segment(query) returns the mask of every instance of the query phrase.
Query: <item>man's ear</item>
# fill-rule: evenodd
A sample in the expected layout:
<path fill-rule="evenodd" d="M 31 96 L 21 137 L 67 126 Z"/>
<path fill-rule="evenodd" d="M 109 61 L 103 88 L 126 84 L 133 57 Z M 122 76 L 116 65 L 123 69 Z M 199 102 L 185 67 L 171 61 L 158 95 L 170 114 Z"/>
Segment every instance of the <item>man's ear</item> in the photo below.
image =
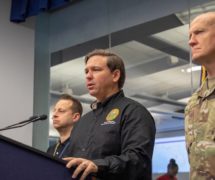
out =
<path fill-rule="evenodd" d="M 80 118 L 80 116 L 81 118 L 80 113 L 74 113 L 73 116 L 73 122 L 77 122 Z"/>
<path fill-rule="evenodd" d="M 113 82 L 118 82 L 121 74 L 119 69 L 115 69 L 117 70 L 114 70 L 112 74 L 113 78 Z"/>

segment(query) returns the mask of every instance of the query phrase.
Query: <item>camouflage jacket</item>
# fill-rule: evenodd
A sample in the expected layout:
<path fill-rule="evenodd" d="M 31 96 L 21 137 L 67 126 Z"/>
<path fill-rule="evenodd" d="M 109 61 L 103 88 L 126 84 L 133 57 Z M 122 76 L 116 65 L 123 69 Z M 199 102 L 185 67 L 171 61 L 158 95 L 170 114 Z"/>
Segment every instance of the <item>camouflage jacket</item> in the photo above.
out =
<path fill-rule="evenodd" d="M 198 90 L 194 93 L 189 101 L 187 106 L 185 110 L 185 127 L 186 145 L 188 153 L 190 165 L 190 180 L 215 180 L 215 78 L 209 80 L 207 79 Z"/>

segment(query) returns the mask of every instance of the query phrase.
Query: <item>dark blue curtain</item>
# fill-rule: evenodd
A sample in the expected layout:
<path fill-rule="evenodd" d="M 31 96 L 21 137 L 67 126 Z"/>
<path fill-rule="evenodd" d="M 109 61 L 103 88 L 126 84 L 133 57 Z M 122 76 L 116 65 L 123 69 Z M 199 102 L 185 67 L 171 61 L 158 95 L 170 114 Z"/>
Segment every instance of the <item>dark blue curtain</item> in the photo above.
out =
<path fill-rule="evenodd" d="M 50 10 L 56 9 L 66 5 L 70 2 L 72 1 L 68 0 L 12 0 L 11 8 L 11 12 L 10 19 L 12 22 L 24 22 L 27 17 L 32 16 L 38 15 L 40 12 Z"/>

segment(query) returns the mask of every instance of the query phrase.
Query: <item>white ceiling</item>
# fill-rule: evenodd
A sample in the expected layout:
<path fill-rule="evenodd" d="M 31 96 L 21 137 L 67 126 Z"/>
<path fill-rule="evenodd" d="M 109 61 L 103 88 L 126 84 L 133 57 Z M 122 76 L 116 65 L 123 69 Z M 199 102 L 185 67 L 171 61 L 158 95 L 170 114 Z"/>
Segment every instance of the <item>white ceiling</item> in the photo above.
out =
<path fill-rule="evenodd" d="M 186 73 L 181 72 L 181 69 L 187 69 L 190 65 L 187 61 L 160 51 L 136 41 L 131 41 L 111 48 L 116 53 L 124 59 L 127 75 L 127 79 L 125 85 L 124 90 L 129 97 L 135 94 L 149 94 L 154 96 L 165 97 L 172 96 L 173 100 L 178 100 L 187 97 L 187 94 L 177 96 L 177 94 L 189 91 L 191 87 L 190 82 L 190 73 Z M 84 97 L 89 97 L 85 85 L 84 62 L 84 57 L 80 57 L 52 67 L 51 70 L 51 92 L 61 92 L 67 89 L 71 89 L 74 95 Z M 183 26 L 166 31 L 153 35 L 154 37 L 159 38 L 185 50 L 189 51 L 188 42 L 188 24 Z M 198 85 L 199 73 L 194 73 L 195 89 Z"/>

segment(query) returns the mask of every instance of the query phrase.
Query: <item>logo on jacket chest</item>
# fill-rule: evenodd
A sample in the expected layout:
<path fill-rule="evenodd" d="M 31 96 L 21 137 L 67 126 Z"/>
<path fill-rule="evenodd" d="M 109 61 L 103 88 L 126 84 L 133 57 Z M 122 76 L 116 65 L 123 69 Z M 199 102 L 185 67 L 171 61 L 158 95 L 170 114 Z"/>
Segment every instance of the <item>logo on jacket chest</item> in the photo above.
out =
<path fill-rule="evenodd" d="M 115 121 L 117 117 L 118 117 L 120 112 L 118 108 L 114 108 L 116 109 L 113 109 L 108 113 L 106 117 L 106 121 L 100 125 L 114 124 L 117 123 Z"/>

